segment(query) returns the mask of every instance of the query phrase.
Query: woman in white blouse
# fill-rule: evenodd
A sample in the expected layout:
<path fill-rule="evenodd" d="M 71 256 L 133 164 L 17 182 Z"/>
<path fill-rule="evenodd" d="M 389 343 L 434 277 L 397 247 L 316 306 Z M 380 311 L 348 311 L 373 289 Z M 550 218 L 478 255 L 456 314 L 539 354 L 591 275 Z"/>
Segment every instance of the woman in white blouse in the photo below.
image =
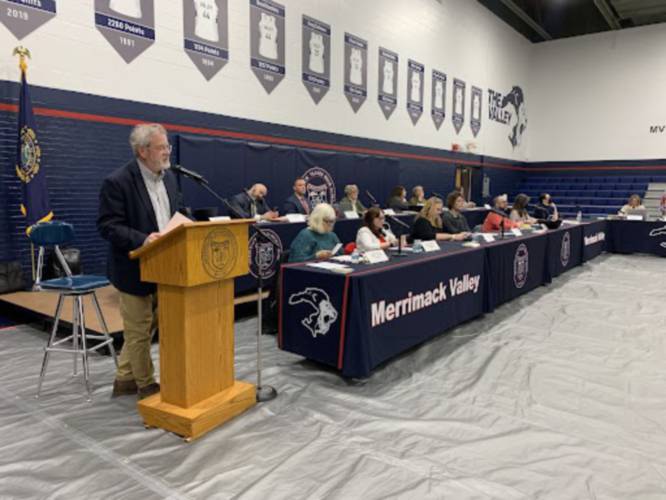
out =
<path fill-rule="evenodd" d="M 374 207 L 370 207 L 365 213 L 363 220 L 363 226 L 358 230 L 356 240 L 356 248 L 361 252 L 382 249 L 386 249 L 393 245 L 397 245 L 397 239 L 393 233 L 388 228 L 384 227 L 385 217 L 381 209 Z"/>

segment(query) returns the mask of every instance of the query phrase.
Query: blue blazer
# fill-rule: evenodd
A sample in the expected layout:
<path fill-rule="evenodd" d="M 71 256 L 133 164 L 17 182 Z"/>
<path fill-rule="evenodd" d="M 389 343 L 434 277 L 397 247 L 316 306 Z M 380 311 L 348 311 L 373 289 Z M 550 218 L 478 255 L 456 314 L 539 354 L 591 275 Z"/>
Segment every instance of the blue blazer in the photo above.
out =
<path fill-rule="evenodd" d="M 283 208 L 283 214 L 301 214 L 308 215 L 301 203 L 296 196 L 293 194 L 285 200 Z M 308 202 L 306 198 L 306 204 Z"/>
<path fill-rule="evenodd" d="M 150 233 L 159 231 L 154 211 L 137 162 L 133 161 L 111 173 L 103 182 L 100 192 L 97 226 L 100 235 L 109 242 L 107 269 L 109 279 L 116 288 L 123 292 L 135 295 L 144 296 L 155 292 L 157 285 L 140 281 L 139 260 L 130 260 L 128 253 L 140 247 Z M 180 208 L 177 184 L 174 173 L 167 170 L 163 180 L 169 197 L 171 216 Z"/>
<path fill-rule="evenodd" d="M 243 218 L 252 218 L 251 211 L 251 198 L 244 191 L 233 196 L 230 200 L 230 205 L 236 209 Z M 256 207 L 256 214 L 262 215 L 270 210 L 265 200 L 255 201 Z M 237 215 L 230 211 L 230 216 L 237 219 Z"/>

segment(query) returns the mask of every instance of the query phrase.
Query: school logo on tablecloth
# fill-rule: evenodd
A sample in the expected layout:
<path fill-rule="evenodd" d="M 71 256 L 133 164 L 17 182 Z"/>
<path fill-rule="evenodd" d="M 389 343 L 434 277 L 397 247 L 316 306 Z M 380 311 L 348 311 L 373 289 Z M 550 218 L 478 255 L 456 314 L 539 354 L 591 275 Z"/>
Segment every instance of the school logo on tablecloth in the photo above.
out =
<path fill-rule="evenodd" d="M 302 176 L 306 183 L 306 194 L 310 207 L 312 208 L 321 203 L 335 204 L 336 200 L 336 193 L 335 184 L 331 175 L 324 169 L 320 167 L 313 167 L 305 172 Z"/>
<path fill-rule="evenodd" d="M 261 275 L 263 279 L 269 279 L 275 275 L 283 252 L 283 248 L 282 243 L 278 235 L 273 230 L 265 229 L 263 231 L 270 241 L 266 241 L 256 233 L 249 239 L 249 270 L 251 275 L 257 278 Z"/>
<path fill-rule="evenodd" d="M 571 242 L 570 233 L 566 232 L 562 238 L 560 256 L 560 260 L 563 267 L 565 267 L 569 264 L 571 253 Z"/>
<path fill-rule="evenodd" d="M 527 246 L 523 243 L 518 246 L 514 257 L 513 276 L 514 284 L 516 288 L 520 289 L 527 283 L 529 268 L 529 256 Z"/>
<path fill-rule="evenodd" d="M 338 318 L 338 313 L 332 303 L 328 294 L 320 288 L 308 287 L 303 291 L 292 294 L 289 298 L 288 303 L 293 306 L 300 304 L 307 304 L 313 312 L 301 320 L 301 324 L 309 330 L 314 339 L 319 335 L 325 336 Z"/>

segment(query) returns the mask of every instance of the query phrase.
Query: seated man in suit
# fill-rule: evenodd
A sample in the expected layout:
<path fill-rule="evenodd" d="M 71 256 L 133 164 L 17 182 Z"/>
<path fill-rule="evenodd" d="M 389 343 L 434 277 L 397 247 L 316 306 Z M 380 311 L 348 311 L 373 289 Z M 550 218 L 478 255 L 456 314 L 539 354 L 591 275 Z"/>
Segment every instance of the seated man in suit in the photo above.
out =
<path fill-rule="evenodd" d="M 235 209 L 238 214 L 233 213 L 229 214 L 236 219 L 239 215 L 243 218 L 257 218 L 268 220 L 273 220 L 278 219 L 278 213 L 270 209 L 266 201 L 266 196 L 268 191 L 265 185 L 258 183 L 252 186 L 248 191 L 244 191 L 233 196 L 230 201 L 231 206 Z"/>
<path fill-rule="evenodd" d="M 159 391 L 160 387 L 154 377 L 154 370 L 150 351 L 152 334 L 157 325 L 157 292 L 154 284 L 141 281 L 139 260 L 130 260 L 128 253 L 158 239 L 178 207 L 178 188 L 174 174 L 169 170 L 171 149 L 165 128 L 158 124 L 139 124 L 132 130 L 129 140 L 135 159 L 111 173 L 103 182 L 100 193 L 97 226 L 99 233 L 110 244 L 107 262 L 109 280 L 119 290 L 124 342 L 118 361 L 112 396 L 137 395 L 141 399 Z"/>
<path fill-rule="evenodd" d="M 294 181 L 293 188 L 293 194 L 285 200 L 283 210 L 285 214 L 298 214 L 309 215 L 311 209 L 306 194 L 306 183 L 304 179 L 299 177 Z"/>

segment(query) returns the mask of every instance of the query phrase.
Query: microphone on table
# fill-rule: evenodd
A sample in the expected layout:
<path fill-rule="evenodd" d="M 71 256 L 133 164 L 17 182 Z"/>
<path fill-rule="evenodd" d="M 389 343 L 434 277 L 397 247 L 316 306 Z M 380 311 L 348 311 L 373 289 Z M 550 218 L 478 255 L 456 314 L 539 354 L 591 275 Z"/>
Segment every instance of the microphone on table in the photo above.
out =
<path fill-rule="evenodd" d="M 432 194 L 438 198 L 444 201 L 445 199 L 446 201 L 446 197 L 444 197 L 441 193 L 435 192 L 433 190 Z"/>
<path fill-rule="evenodd" d="M 365 190 L 366 194 L 371 201 L 374 206 L 379 206 L 379 203 L 378 203 L 376 198 L 371 194 L 369 190 Z"/>
<path fill-rule="evenodd" d="M 202 175 L 194 171 L 188 169 L 177 164 L 170 167 L 174 172 L 190 178 L 200 183 L 208 184 L 208 182 Z"/>

